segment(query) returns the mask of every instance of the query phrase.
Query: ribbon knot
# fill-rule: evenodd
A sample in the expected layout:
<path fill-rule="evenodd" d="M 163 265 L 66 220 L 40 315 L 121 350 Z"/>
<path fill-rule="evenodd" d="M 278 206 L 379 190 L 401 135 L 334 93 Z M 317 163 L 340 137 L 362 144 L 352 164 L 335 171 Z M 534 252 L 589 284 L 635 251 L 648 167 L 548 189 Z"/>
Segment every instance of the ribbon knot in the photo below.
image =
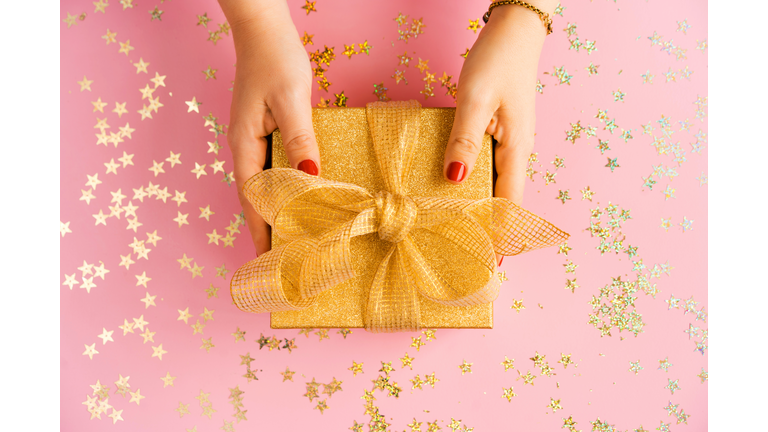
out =
<path fill-rule="evenodd" d="M 418 209 L 415 203 L 410 197 L 398 194 L 393 194 L 387 191 L 382 190 L 375 194 L 375 200 L 377 209 L 378 225 L 377 231 L 380 239 L 393 243 L 397 243 L 402 242 L 415 224 L 418 213 Z"/>
<path fill-rule="evenodd" d="M 369 102 L 366 109 L 373 148 L 385 186 L 384 190 L 373 192 L 354 184 L 340 182 L 309 175 L 292 168 L 274 168 L 257 173 L 244 183 L 242 192 L 284 243 L 240 267 L 231 278 L 230 291 L 234 302 L 239 309 L 253 313 L 298 310 L 311 307 L 320 294 L 356 277 L 350 243 L 352 238 L 377 232 L 380 239 L 389 243 L 368 290 L 363 319 L 366 330 L 373 332 L 416 331 L 421 328 L 421 302 L 427 301 L 446 306 L 463 307 L 491 302 L 497 298 L 501 284 L 494 253 L 510 256 L 560 243 L 570 236 L 543 219 L 504 198 L 458 199 L 439 197 L 407 196 L 411 166 L 419 136 L 421 112 L 418 101 Z"/>

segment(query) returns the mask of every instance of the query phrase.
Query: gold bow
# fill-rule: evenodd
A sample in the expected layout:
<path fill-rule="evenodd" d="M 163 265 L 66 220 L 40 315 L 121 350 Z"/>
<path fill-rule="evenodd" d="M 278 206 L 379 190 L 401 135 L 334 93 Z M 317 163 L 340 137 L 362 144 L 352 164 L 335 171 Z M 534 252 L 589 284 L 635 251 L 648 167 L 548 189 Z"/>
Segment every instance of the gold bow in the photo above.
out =
<path fill-rule="evenodd" d="M 247 198 L 279 237 L 286 242 L 240 267 L 233 276 L 229 290 L 236 305 L 242 310 L 255 313 L 304 309 L 313 305 L 317 295 L 355 277 L 350 252 L 351 237 L 375 233 L 390 245 L 376 272 L 369 290 L 365 319 L 365 330 L 373 332 L 416 331 L 420 330 L 419 295 L 443 305 L 468 306 L 491 302 L 497 298 L 500 284 L 494 252 L 509 256 L 560 243 L 570 236 L 546 221 L 504 198 L 492 197 L 477 200 L 407 196 L 403 193 L 408 182 L 414 146 L 419 137 L 420 103 L 412 101 L 369 102 L 366 112 L 378 164 L 385 181 L 386 189 L 373 193 L 359 186 L 312 176 L 292 168 L 273 168 L 254 175 L 243 186 Z M 436 238 L 450 246 L 451 253 L 460 255 L 463 277 L 455 278 L 456 269 L 423 248 Z"/>

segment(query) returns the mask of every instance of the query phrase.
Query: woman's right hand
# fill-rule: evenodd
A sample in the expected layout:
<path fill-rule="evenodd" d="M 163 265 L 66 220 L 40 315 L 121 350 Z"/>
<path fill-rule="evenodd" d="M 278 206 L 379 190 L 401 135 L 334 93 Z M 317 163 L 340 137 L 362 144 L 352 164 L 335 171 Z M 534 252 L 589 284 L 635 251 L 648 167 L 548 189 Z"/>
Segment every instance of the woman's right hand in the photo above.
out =
<path fill-rule="evenodd" d="M 232 29 L 237 59 L 230 116 L 230 124 L 227 140 L 233 156 L 234 172 L 238 195 L 257 254 L 261 255 L 271 249 L 270 228 L 245 197 L 243 186 L 248 179 L 263 170 L 267 146 L 266 136 L 279 127 L 290 166 L 317 176 L 320 171 L 320 159 L 312 122 L 311 100 L 312 74 L 309 60 L 284 0 L 218 0 Z"/>

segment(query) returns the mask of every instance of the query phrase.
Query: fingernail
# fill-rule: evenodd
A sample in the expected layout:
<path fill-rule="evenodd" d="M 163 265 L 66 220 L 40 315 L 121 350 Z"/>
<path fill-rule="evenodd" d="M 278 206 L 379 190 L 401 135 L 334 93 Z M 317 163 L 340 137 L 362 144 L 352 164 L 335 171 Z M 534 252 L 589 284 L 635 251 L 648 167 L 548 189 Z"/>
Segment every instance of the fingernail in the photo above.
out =
<path fill-rule="evenodd" d="M 318 174 L 318 170 L 317 166 L 313 160 L 309 159 L 303 161 L 298 164 L 298 169 L 308 174 L 316 176 Z"/>
<path fill-rule="evenodd" d="M 448 179 L 458 182 L 463 181 L 466 171 L 464 163 L 456 161 L 449 163 L 447 175 Z"/>
<path fill-rule="evenodd" d="M 499 261 L 498 267 L 499 265 L 500 267 L 503 261 L 504 257 L 505 256 L 502 256 Z"/>

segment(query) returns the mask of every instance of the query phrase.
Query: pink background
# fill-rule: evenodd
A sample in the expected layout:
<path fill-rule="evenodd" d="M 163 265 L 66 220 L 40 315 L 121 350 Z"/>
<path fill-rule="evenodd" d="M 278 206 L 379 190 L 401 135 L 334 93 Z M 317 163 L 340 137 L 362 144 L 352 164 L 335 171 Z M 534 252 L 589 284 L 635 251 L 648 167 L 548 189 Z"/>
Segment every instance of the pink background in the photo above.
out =
<path fill-rule="evenodd" d="M 61 16 L 88 14 L 72 28 L 61 22 L 61 221 L 71 229 L 61 239 L 61 282 L 74 275 L 77 283 L 61 286 L 61 423 L 63 431 L 118 430 L 220 430 L 232 422 L 234 430 L 347 430 L 354 422 L 365 423 L 363 392 L 371 389 L 382 362 L 393 362 L 392 378 L 404 389 L 398 399 L 376 390 L 376 405 L 395 431 L 408 430 L 410 421 L 435 422 L 446 431 L 452 418 L 475 430 L 559 430 L 570 415 L 580 430 L 590 430 L 597 417 L 621 430 L 653 429 L 670 422 L 669 430 L 707 430 L 707 385 L 697 375 L 707 367 L 708 350 L 696 352 L 696 340 L 683 332 L 692 324 L 706 331 L 706 321 L 667 305 L 669 297 L 697 300 L 696 310 L 707 310 L 707 185 L 696 179 L 707 172 L 707 138 L 699 139 L 702 151 L 692 152 L 697 132 L 707 133 L 707 117 L 696 116 L 696 100 L 707 96 L 707 50 L 695 49 L 707 36 L 707 3 L 691 1 L 661 2 L 563 2 L 563 16 L 554 15 L 554 33 L 547 38 L 538 68 L 544 94 L 537 95 L 537 174 L 527 181 L 524 206 L 571 234 L 567 259 L 555 247 L 505 259 L 502 269 L 508 278 L 495 305 L 494 330 L 441 330 L 418 351 L 410 346 L 412 333 L 375 335 L 356 328 L 346 338 L 330 329 L 328 339 L 269 328 L 268 315 L 245 314 L 232 304 L 228 289 L 233 271 L 256 255 L 245 225 L 230 248 L 208 243 L 208 232 L 223 234 L 240 210 L 234 181 L 230 187 L 210 166 L 217 157 L 228 174 L 234 168 L 224 135 L 219 137 L 219 155 L 206 152 L 213 137 L 202 117 L 210 113 L 227 125 L 235 58 L 230 34 L 214 45 L 195 16 L 208 12 L 210 30 L 225 20 L 216 1 L 188 0 L 159 3 L 163 21 L 151 21 L 149 3 L 140 1 L 130 10 L 113 0 L 102 15 L 90 1 L 62 1 Z M 487 1 L 349 2 L 319 0 L 308 17 L 297 0 L 288 1 L 298 32 L 315 34 L 310 50 L 335 45 L 336 59 L 328 68 L 329 94 L 313 89 L 313 104 L 343 90 L 351 107 L 375 100 L 373 85 L 383 82 L 391 99 L 417 99 L 425 106 L 454 106 L 453 100 L 435 83 L 435 97 L 424 100 L 417 58 L 428 59 L 431 73 L 459 76 L 463 53 L 478 36 L 465 28 L 487 8 Z M 639 336 L 613 329 L 609 338 L 588 323 L 591 297 L 617 277 L 631 281 L 666 262 L 672 271 L 650 280 L 661 292 L 654 298 L 638 290 L 635 308 L 646 324 Z M 635 247 L 646 268 L 636 272 L 626 254 L 599 253 L 600 238 L 589 236 L 590 210 L 611 203 L 631 211 L 631 219 L 621 222 L 624 244 Z M 111 195 L 119 189 L 135 207 L 140 225 L 134 233 L 123 215 L 94 226 L 94 213 L 110 213 Z M 108 413 L 93 421 L 84 403 L 98 380 L 109 388 L 109 402 L 124 418 L 114 424 Z M 679 143 L 687 160 L 678 164 L 671 153 L 659 155 L 641 125 L 652 124 L 654 137 L 663 137 L 658 121 L 668 116 L 673 133 L 666 143 Z M 323 414 L 304 395 L 306 381 L 328 383 L 335 377 L 344 389 L 327 398 L 328 409 Z M 157 72 L 167 78 L 154 94 L 164 106 L 142 121 L 140 91 Z M 115 134 L 127 123 L 136 130 L 120 144 L 96 145 L 97 119 L 105 119 Z M 424 20 L 424 33 L 406 43 L 397 39 L 397 12 Z M 83 260 L 110 270 L 89 292 L 81 287 Z M 295 339 L 296 351 L 260 349 L 255 341 L 261 335 Z M 570 50 L 565 25 L 576 22 L 579 40 L 596 40 L 596 52 Z M 118 326 L 142 315 L 155 340 L 144 344 L 139 329 L 124 336 Z M 161 238 L 145 259 L 138 258 L 129 244 L 155 231 Z M 565 131 L 577 122 L 597 127 L 597 136 L 565 141 Z M 165 203 L 153 196 L 135 200 L 133 190 L 151 183 L 172 194 Z M 115 393 L 118 376 L 129 377 L 130 390 L 145 396 L 138 405 Z M 400 54 L 407 50 L 414 59 L 406 70 L 409 85 L 392 80 Z M 238 385 L 248 420 L 237 423 L 228 396 Z M 687 52 L 680 60 L 650 42 L 654 32 Z M 181 163 L 156 176 L 147 169 L 169 157 L 169 152 L 180 153 Z M 678 177 L 657 177 L 652 191 L 642 184 L 658 165 L 676 169 Z M 108 29 L 135 48 L 127 56 L 101 38 Z M 369 55 L 343 56 L 343 45 L 366 41 L 373 46 Z M 439 379 L 435 387 L 411 390 L 410 379 L 432 373 Z M 205 308 L 216 311 L 200 336 L 190 329 Z M 529 358 L 542 353 L 557 375 L 544 377 Z M 194 277 L 176 261 L 185 254 L 203 268 L 202 277 Z M 123 156 L 133 154 L 132 164 L 107 174 L 104 163 Z M 258 380 L 248 382 L 239 356 L 250 352 Z M 663 409 L 670 401 L 691 416 L 681 425 Z M 564 158 L 566 167 L 557 169 L 556 183 L 545 184 L 541 172 L 554 171 L 554 157 Z M 88 177 L 99 174 L 90 205 L 81 199 Z M 619 127 L 611 135 L 595 115 L 604 109 Z M 195 397 L 206 392 L 215 411 L 209 420 Z M 572 77 L 570 85 L 559 85 L 553 69 L 563 66 Z M 595 193 L 592 202 L 582 200 L 579 190 L 589 186 Z M 533 386 L 524 384 L 517 371 L 537 375 Z M 405 352 L 414 358 L 413 371 L 400 365 Z M 513 386 L 517 398 L 502 399 L 502 387 Z M 186 111 L 192 97 L 201 102 L 200 113 Z M 122 118 L 112 111 L 116 102 L 128 102 Z M 193 316 L 188 325 L 176 318 L 186 307 Z M 565 369 L 557 360 L 570 353 L 575 364 Z M 209 66 L 217 70 L 216 79 L 206 81 L 202 72 Z M 569 191 L 572 199 L 563 204 L 556 198 L 560 189 Z M 175 190 L 186 193 L 187 203 L 171 202 Z M 364 362 L 364 374 L 352 375 L 352 362 Z M 195 179 L 195 162 L 206 165 L 206 175 Z M 140 58 L 149 63 L 148 74 L 135 72 Z M 178 211 L 188 214 L 188 226 L 173 221 Z M 609 141 L 610 150 L 600 155 L 597 138 Z M 579 266 L 574 273 L 566 273 L 563 266 L 569 259 Z M 517 313 L 509 306 L 521 297 L 526 308 Z M 98 336 L 104 329 L 115 332 L 105 345 Z M 99 98 L 108 104 L 101 114 L 91 104 Z M 280 376 L 287 367 L 296 372 L 291 383 Z M 559 399 L 563 409 L 552 414 L 550 398 Z M 605 157 L 616 158 L 620 166 L 611 173 Z M 209 221 L 198 216 L 206 205 L 214 212 Z M 472 373 L 460 374 L 462 360 L 472 363 Z M 680 389 L 671 395 L 667 379 L 678 380 Z M 676 71 L 677 82 L 665 82 L 663 72 Z M 201 348 L 201 336 L 216 345 L 209 352 Z M 146 288 L 135 283 L 144 271 L 150 279 Z M 516 361 L 507 372 L 501 365 L 505 355 Z M 636 376 L 628 362 L 639 360 L 643 368 Z M 83 356 L 84 346 L 94 344 L 98 354 Z M 599 65 L 598 75 L 587 76 L 589 62 Z M 573 293 L 563 287 L 575 277 L 579 286 Z M 178 403 L 189 404 L 189 413 L 179 418 Z M 94 82 L 82 92 L 78 83 L 85 76 Z M 176 377 L 173 386 L 162 387 L 166 373 Z M 156 297 L 154 306 L 139 301 L 148 293 Z M 684 217 L 695 222 L 685 233 L 680 225 Z M 675 188 L 675 198 L 664 199 L 665 186 Z M 128 269 L 119 262 L 128 253 L 134 262 Z M 208 298 L 205 289 L 218 286 L 218 297 Z M 160 346 L 168 353 L 152 358 L 153 346 Z M 227 268 L 226 278 L 216 277 L 215 266 Z M 686 34 L 676 29 L 684 18 L 690 26 Z M 231 335 L 238 329 L 246 332 L 244 343 Z M 640 76 L 648 70 L 655 76 L 651 85 Z M 666 372 L 657 368 L 666 357 L 672 365 Z M 624 102 L 614 101 L 613 90 L 625 93 Z M 687 80 L 679 76 L 686 65 L 693 72 Z M 620 139 L 622 129 L 631 130 L 632 140 Z M 672 218 L 668 231 L 661 227 L 661 218 Z M 690 120 L 690 130 L 682 130 L 678 121 Z"/>

